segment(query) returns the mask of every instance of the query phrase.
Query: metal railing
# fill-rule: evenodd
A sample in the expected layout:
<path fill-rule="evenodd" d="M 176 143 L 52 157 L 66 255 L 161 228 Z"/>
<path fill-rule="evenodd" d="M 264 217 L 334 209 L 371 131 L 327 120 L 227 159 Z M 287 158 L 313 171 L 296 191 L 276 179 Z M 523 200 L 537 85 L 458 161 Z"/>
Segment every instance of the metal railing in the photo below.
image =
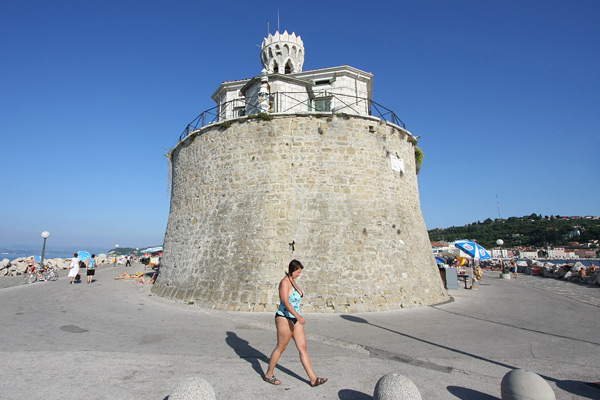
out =
<path fill-rule="evenodd" d="M 316 92 L 312 98 L 307 96 L 307 92 L 276 92 L 269 95 L 269 113 L 311 113 L 365 115 L 377 117 L 384 121 L 393 123 L 405 129 L 405 125 L 402 121 L 394 112 L 371 99 L 325 91 Z M 258 95 L 255 94 L 246 99 L 237 99 L 226 102 L 204 111 L 188 124 L 179 137 L 180 142 L 190 134 L 198 131 L 203 127 L 216 122 L 221 122 L 246 115 L 258 114 L 260 112 Z"/>

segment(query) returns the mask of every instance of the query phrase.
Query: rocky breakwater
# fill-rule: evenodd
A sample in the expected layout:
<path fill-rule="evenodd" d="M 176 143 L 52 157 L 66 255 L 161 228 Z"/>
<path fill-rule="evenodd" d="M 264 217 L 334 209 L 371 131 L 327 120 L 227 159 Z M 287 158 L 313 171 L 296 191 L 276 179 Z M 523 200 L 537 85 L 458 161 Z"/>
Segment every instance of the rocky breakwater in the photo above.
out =
<path fill-rule="evenodd" d="M 559 279 L 579 283 L 584 283 L 594 285 L 600 285 L 600 269 L 597 267 L 585 267 L 582 263 L 578 262 L 574 264 L 564 264 L 542 263 L 537 261 L 532 264 L 534 268 L 538 269 L 537 274 L 543 277 Z"/>
<path fill-rule="evenodd" d="M 32 257 L 22 257 L 12 260 L 6 258 L 0 261 L 0 277 L 5 277 L 21 275 L 26 273 L 28 266 L 28 261 Z M 68 269 L 72 258 L 63 259 L 61 258 L 54 258 L 52 259 L 44 259 L 44 265 L 51 268 L 64 269 Z M 97 258 L 99 264 L 108 263 L 108 258 Z M 39 262 L 35 261 L 36 268 L 39 268 Z"/>

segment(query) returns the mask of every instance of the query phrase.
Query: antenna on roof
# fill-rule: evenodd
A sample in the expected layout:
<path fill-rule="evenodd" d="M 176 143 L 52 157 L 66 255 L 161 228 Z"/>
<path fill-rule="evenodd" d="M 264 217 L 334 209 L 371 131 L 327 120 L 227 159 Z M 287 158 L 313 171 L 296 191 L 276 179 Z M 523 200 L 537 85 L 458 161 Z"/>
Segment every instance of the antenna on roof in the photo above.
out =
<path fill-rule="evenodd" d="M 498 195 L 496 195 L 497 202 L 498 214 L 498 218 L 501 219 L 500 208 L 499 202 Z"/>

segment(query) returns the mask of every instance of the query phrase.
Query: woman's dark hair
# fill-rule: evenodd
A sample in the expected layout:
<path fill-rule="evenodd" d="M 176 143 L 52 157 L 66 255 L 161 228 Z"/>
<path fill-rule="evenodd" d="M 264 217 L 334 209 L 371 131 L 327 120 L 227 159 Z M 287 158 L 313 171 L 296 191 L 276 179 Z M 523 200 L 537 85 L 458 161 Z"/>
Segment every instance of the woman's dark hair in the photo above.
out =
<path fill-rule="evenodd" d="M 295 271 L 299 269 L 303 269 L 304 268 L 300 261 L 294 259 L 294 260 L 291 261 L 289 265 L 289 275 L 290 275 Z"/>
<path fill-rule="evenodd" d="M 78 257 L 78 253 L 74 253 L 74 257 Z"/>
<path fill-rule="evenodd" d="M 91 258 L 95 258 L 95 254 L 93 254 L 92 253 Z"/>

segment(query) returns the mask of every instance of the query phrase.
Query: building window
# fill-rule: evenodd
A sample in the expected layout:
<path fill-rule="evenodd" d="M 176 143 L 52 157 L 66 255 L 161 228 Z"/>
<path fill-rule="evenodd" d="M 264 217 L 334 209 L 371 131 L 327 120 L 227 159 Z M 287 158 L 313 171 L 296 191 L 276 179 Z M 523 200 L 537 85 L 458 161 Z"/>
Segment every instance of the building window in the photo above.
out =
<path fill-rule="evenodd" d="M 331 97 L 322 97 L 320 98 L 316 98 L 314 101 L 314 110 L 317 111 L 322 111 L 327 112 L 331 111 Z"/>
<path fill-rule="evenodd" d="M 237 117 L 241 117 L 246 115 L 245 110 L 245 106 L 234 107 L 234 116 Z"/>

